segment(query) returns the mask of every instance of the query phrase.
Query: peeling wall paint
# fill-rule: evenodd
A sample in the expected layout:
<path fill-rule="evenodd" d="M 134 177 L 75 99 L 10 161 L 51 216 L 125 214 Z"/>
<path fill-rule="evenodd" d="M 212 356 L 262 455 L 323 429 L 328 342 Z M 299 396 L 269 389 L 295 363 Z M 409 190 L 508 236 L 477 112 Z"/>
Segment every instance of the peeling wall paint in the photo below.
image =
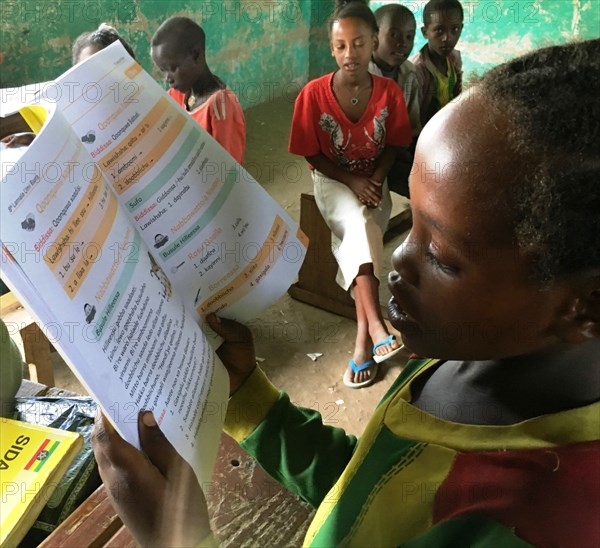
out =
<path fill-rule="evenodd" d="M 71 44 L 79 34 L 95 29 L 102 21 L 113 25 L 132 46 L 142 66 L 160 81 L 161 75 L 155 70 L 149 55 L 150 40 L 157 27 L 170 15 L 185 15 L 200 23 L 207 34 L 207 59 L 212 71 L 222 78 L 238 95 L 243 106 L 247 107 L 283 95 L 293 97 L 308 78 L 319 75 L 330 59 L 326 29 L 326 21 L 333 5 L 333 0 L 54 0 L 3 0 L 0 4 L 0 86 L 5 87 L 49 80 L 64 72 L 71 65 Z"/>
<path fill-rule="evenodd" d="M 462 52 L 466 77 L 475 72 L 480 73 L 497 64 L 541 46 L 563 43 L 577 39 L 600 38 L 600 0 L 461 0 L 465 12 L 464 29 L 457 48 Z M 401 2 L 414 13 L 417 21 L 417 34 L 413 54 L 426 43 L 420 31 L 425 0 L 406 0 Z M 385 1 L 371 1 L 370 5 L 374 10 L 383 5 L 397 2 Z"/>
<path fill-rule="evenodd" d="M 0 4 L 0 86 L 5 87 L 50 80 L 68 69 L 71 61 L 71 44 L 80 33 L 94 29 L 104 21 L 116 27 L 133 47 L 143 67 L 160 80 L 161 75 L 156 72 L 149 56 L 149 45 L 152 34 L 167 17 L 174 15 L 189 16 L 203 26 L 207 35 L 207 58 L 210 66 L 238 95 L 243 106 L 248 107 L 283 95 L 292 98 L 307 80 L 336 69 L 328 48 L 327 21 L 335 0 L 3 0 Z M 465 11 L 465 28 L 458 47 L 462 52 L 467 76 L 542 45 L 600 36 L 600 0 L 462 0 Z M 414 12 L 420 28 L 425 0 L 403 0 L 403 4 Z M 391 1 L 371 0 L 373 10 Z M 414 52 L 425 43 L 418 31 Z"/>

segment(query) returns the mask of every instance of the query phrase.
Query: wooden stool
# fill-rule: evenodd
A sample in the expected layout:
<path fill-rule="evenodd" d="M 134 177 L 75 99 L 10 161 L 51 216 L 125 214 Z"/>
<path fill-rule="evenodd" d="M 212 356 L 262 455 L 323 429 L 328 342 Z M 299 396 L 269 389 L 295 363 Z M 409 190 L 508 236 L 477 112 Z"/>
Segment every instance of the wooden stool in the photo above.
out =
<path fill-rule="evenodd" d="M 314 196 L 310 194 L 301 193 L 300 227 L 310 240 L 305 260 L 299 272 L 298 282 L 292 285 L 288 291 L 293 298 L 322 309 L 345 317 L 356 320 L 355 304 L 349 293 L 344 290 L 335 282 L 338 266 L 331 249 L 331 233 L 318 208 Z M 383 240 L 386 241 L 396 234 L 409 228 L 412 221 L 410 209 L 406 209 L 391 218 Z"/>

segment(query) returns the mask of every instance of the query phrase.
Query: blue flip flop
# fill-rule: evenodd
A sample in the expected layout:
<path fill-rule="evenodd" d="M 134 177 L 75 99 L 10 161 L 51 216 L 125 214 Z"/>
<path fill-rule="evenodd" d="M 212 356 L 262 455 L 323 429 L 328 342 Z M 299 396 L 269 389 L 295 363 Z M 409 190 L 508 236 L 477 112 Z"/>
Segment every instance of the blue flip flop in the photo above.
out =
<path fill-rule="evenodd" d="M 376 352 L 377 348 L 384 345 L 391 345 L 392 341 L 395 341 L 396 339 L 394 335 L 389 335 L 386 339 L 378 343 L 373 346 L 373 359 L 376 363 L 380 363 L 392 357 L 399 352 L 400 352 L 403 347 L 404 346 L 400 345 L 395 349 L 383 355 L 378 355 Z"/>
<path fill-rule="evenodd" d="M 360 383 L 355 383 L 350 380 L 349 376 L 349 372 L 348 368 L 344 373 L 343 378 L 343 382 L 345 386 L 355 389 L 364 387 L 368 386 L 373 383 L 377 375 L 378 371 L 378 364 L 372 359 L 369 360 L 360 365 L 356 365 L 353 359 L 349 359 L 349 365 L 355 374 L 366 369 L 369 367 L 375 366 L 372 374 L 368 380 Z"/>

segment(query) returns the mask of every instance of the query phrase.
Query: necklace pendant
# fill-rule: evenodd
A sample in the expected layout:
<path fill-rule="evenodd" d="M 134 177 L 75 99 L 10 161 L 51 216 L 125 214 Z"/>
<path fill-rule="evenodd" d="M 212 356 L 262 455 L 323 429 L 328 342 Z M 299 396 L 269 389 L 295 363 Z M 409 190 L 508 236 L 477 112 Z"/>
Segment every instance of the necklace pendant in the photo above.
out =
<path fill-rule="evenodd" d="M 190 94 L 190 95 L 188 99 L 188 106 L 191 107 L 195 104 L 196 100 L 196 98 L 194 94 Z"/>
<path fill-rule="evenodd" d="M 357 97 L 352 97 L 350 101 L 353 106 L 355 106 L 357 105 L 359 101 Z"/>

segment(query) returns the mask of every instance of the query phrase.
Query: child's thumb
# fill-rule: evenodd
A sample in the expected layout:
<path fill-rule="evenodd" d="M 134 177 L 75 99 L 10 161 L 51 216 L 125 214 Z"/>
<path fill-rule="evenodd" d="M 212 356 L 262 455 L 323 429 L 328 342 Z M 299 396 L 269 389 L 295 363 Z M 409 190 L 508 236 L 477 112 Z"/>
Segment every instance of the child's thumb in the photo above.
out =
<path fill-rule="evenodd" d="M 252 341 L 252 336 L 249 329 L 245 326 L 235 321 L 218 317 L 216 314 L 212 313 L 206 316 L 207 324 L 219 335 L 223 338 L 225 342 L 241 342 Z"/>
<path fill-rule="evenodd" d="M 151 461 L 160 471 L 166 478 L 174 465 L 178 464 L 181 458 L 174 448 L 161 431 L 151 411 L 141 411 L 139 415 L 138 424 L 138 430 L 142 449 Z"/>

